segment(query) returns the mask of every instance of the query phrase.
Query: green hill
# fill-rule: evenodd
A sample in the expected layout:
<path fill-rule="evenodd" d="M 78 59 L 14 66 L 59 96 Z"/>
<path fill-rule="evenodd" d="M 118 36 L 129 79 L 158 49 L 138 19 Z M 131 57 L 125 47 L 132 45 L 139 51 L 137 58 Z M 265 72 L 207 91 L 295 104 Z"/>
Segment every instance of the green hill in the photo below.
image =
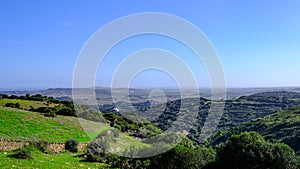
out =
<path fill-rule="evenodd" d="M 300 106 L 282 111 L 277 112 L 273 114 L 251 120 L 241 124 L 241 125 L 225 132 L 219 131 L 216 135 L 212 137 L 212 142 L 211 140 L 212 145 L 216 145 L 220 143 L 225 141 L 231 134 L 237 134 L 246 131 L 255 131 L 262 135 L 266 140 L 273 142 L 281 142 L 289 145 L 296 151 L 299 156 L 300 152 Z"/>
<path fill-rule="evenodd" d="M 63 116 L 57 116 L 56 118 L 46 117 L 40 113 L 11 108 L 3 107 L 0 106 L 0 139 L 21 140 L 37 141 L 58 142 L 65 142 L 67 139 L 72 138 L 76 139 L 81 142 L 87 142 L 97 138 L 99 134 L 104 134 L 111 128 L 108 124 L 104 123 L 89 121 L 84 119 L 80 119 L 80 123 L 77 117 Z M 130 136 L 130 133 L 124 132 L 120 132 L 120 134 L 116 141 L 109 143 L 111 147 L 115 151 L 121 152 L 128 148 L 132 146 L 141 147 L 148 147 L 150 146 Z M 86 128 L 84 130 L 82 126 Z"/>
<path fill-rule="evenodd" d="M 78 119 L 76 117 L 60 116 L 55 117 L 57 118 L 45 117 L 40 113 L 4 107 L 0 107 L 0 117 L 1 115 L 0 124 L 0 138 L 15 140 L 40 140 L 52 142 L 63 142 L 70 138 L 74 138 L 82 142 L 86 142 L 94 138 L 105 129 L 110 128 L 107 124 L 96 122 L 89 121 L 82 119 L 81 120 L 82 123 L 89 123 L 83 126 L 88 126 L 87 131 L 88 134 L 84 131 L 80 124 Z M 98 131 L 93 130 L 98 128 Z"/>

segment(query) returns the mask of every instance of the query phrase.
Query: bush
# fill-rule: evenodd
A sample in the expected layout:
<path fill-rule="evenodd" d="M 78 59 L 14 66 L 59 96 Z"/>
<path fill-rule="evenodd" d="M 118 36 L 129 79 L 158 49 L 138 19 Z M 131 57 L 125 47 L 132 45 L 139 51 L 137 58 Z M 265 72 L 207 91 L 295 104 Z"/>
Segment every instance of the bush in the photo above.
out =
<path fill-rule="evenodd" d="M 16 108 L 20 108 L 20 104 L 18 103 L 7 103 L 3 106 L 7 107 Z"/>
<path fill-rule="evenodd" d="M 30 142 L 30 146 L 32 146 L 37 149 L 44 153 L 48 153 L 50 151 L 48 150 L 47 149 L 47 144 L 49 144 L 45 141 L 32 141 L 34 142 Z"/>
<path fill-rule="evenodd" d="M 69 151 L 73 153 L 77 153 L 78 151 L 78 146 L 79 142 L 75 139 L 70 139 L 66 141 L 65 144 L 65 150 Z"/>
<path fill-rule="evenodd" d="M 152 158 L 151 160 L 151 164 L 150 168 L 162 169 L 166 168 L 179 169 L 199 169 L 203 168 L 209 163 L 215 160 L 215 152 L 212 148 L 200 147 L 200 146 L 195 148 L 191 147 L 186 147 L 182 145 L 177 145 L 165 153 L 162 154 Z"/>
<path fill-rule="evenodd" d="M 32 159 L 31 155 L 31 151 L 25 148 L 23 148 L 15 150 L 13 154 L 9 155 L 9 157 L 17 158 L 22 159 Z"/>
<path fill-rule="evenodd" d="M 103 139 L 98 139 L 94 141 L 93 141 L 88 145 L 87 150 L 87 156 L 86 160 L 89 161 L 96 162 L 106 162 L 107 156 L 106 152 L 110 147 L 108 141 Z"/>
<path fill-rule="evenodd" d="M 76 118 L 76 111 L 73 109 L 69 107 L 65 107 L 61 108 L 58 112 L 55 112 L 59 115 L 68 116 L 75 116 Z"/>
<path fill-rule="evenodd" d="M 55 112 L 51 111 L 44 113 L 45 118 L 46 117 L 50 117 L 55 118 L 57 116 Z"/>
<path fill-rule="evenodd" d="M 297 169 L 297 164 L 295 152 L 287 145 L 283 144 L 273 144 L 268 142 L 264 140 L 264 138 L 255 132 L 246 132 L 239 135 L 234 135 L 229 138 L 226 143 L 220 146 L 217 151 L 217 164 L 219 168 L 228 169 L 236 168 L 237 169 L 260 169 L 264 168 L 281 169 Z"/>

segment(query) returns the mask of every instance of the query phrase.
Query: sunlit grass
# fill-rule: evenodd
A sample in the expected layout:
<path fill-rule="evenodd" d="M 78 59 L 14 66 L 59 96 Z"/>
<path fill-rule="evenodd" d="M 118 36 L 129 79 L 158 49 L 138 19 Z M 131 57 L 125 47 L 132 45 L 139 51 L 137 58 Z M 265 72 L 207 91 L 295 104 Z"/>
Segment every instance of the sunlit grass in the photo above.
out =
<path fill-rule="evenodd" d="M 86 169 L 88 168 L 93 169 L 104 168 L 108 168 L 110 167 L 105 164 L 99 163 L 92 163 L 84 161 L 80 158 L 74 156 L 76 155 L 68 152 L 66 152 L 58 154 L 44 154 L 37 150 L 34 151 L 32 151 L 32 159 L 27 160 L 23 159 L 17 159 L 9 157 L 7 157 L 7 155 L 13 153 L 11 152 L 0 152 L 0 167 L 1 169 L 20 168 L 37 168 L 41 169 L 46 168 L 74 169 L 84 168 Z"/>
<path fill-rule="evenodd" d="M 39 113 L 26 111 L 15 109 L 0 107 L 0 117 L 1 115 L 0 124 L 0 138 L 15 140 L 41 140 L 51 142 L 63 142 L 70 138 L 74 138 L 81 142 L 85 142 L 89 141 L 94 138 L 100 133 L 108 127 L 106 124 L 89 121 L 82 119 L 80 121 L 85 124 L 89 124 L 84 126 L 88 126 L 87 128 L 83 129 L 81 124 L 77 118 L 75 117 L 58 116 L 55 118 L 45 117 Z M 89 134 L 85 133 L 86 130 Z"/>

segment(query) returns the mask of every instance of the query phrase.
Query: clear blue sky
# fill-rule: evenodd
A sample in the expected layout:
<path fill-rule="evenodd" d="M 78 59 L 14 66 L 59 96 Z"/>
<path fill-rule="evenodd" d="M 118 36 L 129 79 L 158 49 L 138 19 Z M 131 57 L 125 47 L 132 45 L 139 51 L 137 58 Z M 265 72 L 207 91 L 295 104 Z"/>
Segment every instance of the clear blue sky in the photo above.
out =
<path fill-rule="evenodd" d="M 247 87 L 300 86 L 300 1 L 296 0 L 268 0 L 264 1 L 254 0 L 216 0 L 204 1 L 194 0 L 186 1 L 164 0 L 114 0 L 106 1 L 96 0 L 82 1 L 64 0 L 58 1 L 42 0 L 1 0 L 0 5 L 0 44 L 1 48 L 0 53 L 1 60 L 0 65 L 0 88 L 26 88 L 71 87 L 74 68 L 78 56 L 81 49 L 90 36 L 101 27 L 113 20 L 126 15 L 141 12 L 163 12 L 179 16 L 191 22 L 206 34 L 215 47 L 224 67 L 228 87 Z M 115 51 L 110 52 L 100 69 L 96 79 L 96 86 L 109 86 L 114 66 L 121 60 L 113 54 L 124 56 L 144 47 L 159 47 L 173 52 L 186 59 L 188 52 L 183 48 L 177 48 L 178 44 L 160 37 L 150 36 L 146 37 L 135 37 L 117 46 Z M 156 85 L 163 86 L 172 81 L 171 77 L 154 72 L 146 72 L 135 78 L 133 84 L 138 87 Z M 204 74 L 195 75 L 203 86 L 207 85 L 207 78 L 203 69 Z M 150 81 L 149 77 L 157 74 L 158 79 L 156 84 Z M 187 59 L 188 64 L 194 69 L 193 62 Z M 169 41 L 170 46 L 164 45 L 163 41 Z"/>

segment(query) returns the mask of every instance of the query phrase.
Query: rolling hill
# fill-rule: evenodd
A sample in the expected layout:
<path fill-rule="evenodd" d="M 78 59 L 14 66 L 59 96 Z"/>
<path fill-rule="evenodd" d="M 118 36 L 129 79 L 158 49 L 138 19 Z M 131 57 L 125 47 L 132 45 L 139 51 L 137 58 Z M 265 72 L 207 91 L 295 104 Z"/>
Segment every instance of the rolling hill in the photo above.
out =
<path fill-rule="evenodd" d="M 211 144 L 215 146 L 225 141 L 230 135 L 234 134 L 238 134 L 242 132 L 249 131 L 255 131 L 262 135 L 266 140 L 273 142 L 281 142 L 287 144 L 296 151 L 299 156 L 300 152 L 300 106 L 298 106 L 287 110 L 279 111 L 273 114 L 258 118 L 242 123 L 238 126 L 231 129 L 227 131 L 220 132 L 220 130 L 216 135 L 212 137 Z"/>
<path fill-rule="evenodd" d="M 74 138 L 82 142 L 86 142 L 97 136 L 102 130 L 97 131 L 93 130 L 101 128 L 104 130 L 110 127 L 102 123 L 98 123 L 81 119 L 82 122 L 89 123 L 83 126 L 89 126 L 89 128 L 85 130 L 89 131 L 87 135 L 85 131 L 84 131 L 77 118 L 75 117 L 58 116 L 55 118 L 46 117 L 39 113 L 16 109 L 3 107 L 0 107 L 0 117 L 1 115 L 0 124 L 0 138 L 4 139 L 17 140 L 39 140 L 51 142 L 63 142 L 70 138 Z"/>

